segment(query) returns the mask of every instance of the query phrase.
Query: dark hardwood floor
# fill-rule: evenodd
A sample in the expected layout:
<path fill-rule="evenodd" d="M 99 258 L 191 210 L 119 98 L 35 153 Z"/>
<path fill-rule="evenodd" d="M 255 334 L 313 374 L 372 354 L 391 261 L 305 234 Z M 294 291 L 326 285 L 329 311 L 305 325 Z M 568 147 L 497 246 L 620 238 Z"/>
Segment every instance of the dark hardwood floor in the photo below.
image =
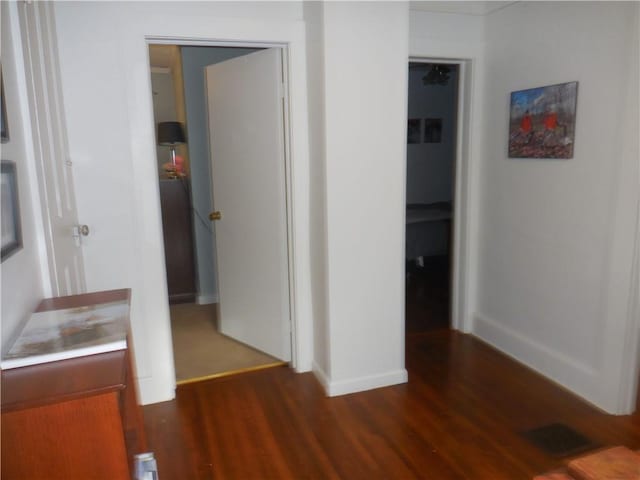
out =
<path fill-rule="evenodd" d="M 408 334 L 417 333 L 450 327 L 450 256 L 445 256 L 423 257 L 424 267 L 419 267 L 408 261 L 406 267 L 405 316 L 405 327 Z"/>
<path fill-rule="evenodd" d="M 527 442 L 519 432 L 554 422 L 565 423 L 602 445 L 626 445 L 632 448 L 640 448 L 640 419 L 638 415 L 615 417 L 604 414 L 557 386 L 470 336 L 443 330 L 409 336 L 407 343 L 407 364 L 410 379 L 407 384 L 327 399 L 312 374 L 297 374 L 283 367 L 183 386 L 178 389 L 176 400 L 145 407 L 144 412 L 150 448 L 156 453 L 161 480 L 182 479 L 342 478 L 349 479 L 396 478 L 454 479 L 530 479 L 535 474 L 561 466 L 566 459 L 553 458 Z"/>
<path fill-rule="evenodd" d="M 311 373 L 296 374 L 286 366 L 181 386 L 174 401 L 146 406 L 144 412 L 150 449 L 156 453 L 160 480 L 183 479 L 406 479 L 413 478 L 434 479 L 504 480 L 530 479 L 536 474 L 561 466 L 567 459 L 552 457 L 531 444 L 520 435 L 524 431 L 551 423 L 561 422 L 575 429 L 601 445 L 625 445 L 635 449 L 640 448 L 640 415 L 614 417 L 603 413 L 556 385 L 471 336 L 436 327 L 427 323 L 406 336 L 406 360 L 410 381 L 406 384 L 328 399 Z"/>

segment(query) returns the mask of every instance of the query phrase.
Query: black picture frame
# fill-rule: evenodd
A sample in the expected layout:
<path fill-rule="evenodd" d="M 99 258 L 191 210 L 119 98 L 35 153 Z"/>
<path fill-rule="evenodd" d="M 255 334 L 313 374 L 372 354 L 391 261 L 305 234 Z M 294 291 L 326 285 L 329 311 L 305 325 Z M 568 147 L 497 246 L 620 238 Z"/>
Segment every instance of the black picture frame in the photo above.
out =
<path fill-rule="evenodd" d="M 421 143 L 421 119 L 412 118 L 408 119 L 407 136 L 407 144 L 416 144 Z"/>
<path fill-rule="evenodd" d="M 0 187 L 0 209 L 1 237 L 1 261 L 3 262 L 12 255 L 22 248 L 22 233 L 17 180 L 16 165 L 14 161 L 1 160 Z"/>
<path fill-rule="evenodd" d="M 442 143 L 442 130 L 443 126 L 442 118 L 425 118 L 424 121 L 425 126 L 424 131 L 424 143 Z"/>
<path fill-rule="evenodd" d="M 9 140 L 9 129 L 7 116 L 6 109 L 6 104 L 4 90 L 4 85 L 1 66 L 0 67 L 0 143 L 7 143 Z"/>

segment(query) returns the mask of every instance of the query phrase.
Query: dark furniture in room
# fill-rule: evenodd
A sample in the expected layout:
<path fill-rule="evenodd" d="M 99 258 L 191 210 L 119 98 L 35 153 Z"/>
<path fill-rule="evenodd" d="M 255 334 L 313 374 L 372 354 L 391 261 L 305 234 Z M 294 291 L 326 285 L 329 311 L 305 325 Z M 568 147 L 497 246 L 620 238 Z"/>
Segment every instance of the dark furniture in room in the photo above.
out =
<path fill-rule="evenodd" d="M 1 478 L 6 479 L 82 479 L 127 480 L 133 478 L 133 456 L 146 451 L 147 447 L 141 408 L 138 404 L 134 375 L 134 363 L 129 334 L 124 349 L 7 369 L 0 372 L 2 393 L 1 438 Z M 42 301 L 36 311 L 40 312 L 116 302 L 129 302 L 130 290 L 109 291 L 48 299 Z M 125 329 L 129 331 L 127 314 Z"/>
<path fill-rule="evenodd" d="M 448 202 L 438 202 L 429 204 L 408 204 L 406 212 L 406 243 L 405 254 L 406 260 L 416 260 L 421 257 L 448 255 L 450 251 L 451 233 L 452 205 Z"/>
<path fill-rule="evenodd" d="M 192 221 L 190 190 L 188 180 L 180 178 L 174 179 L 160 179 L 160 193 L 167 279 L 169 303 L 183 303 L 194 302 L 196 293 Z"/>

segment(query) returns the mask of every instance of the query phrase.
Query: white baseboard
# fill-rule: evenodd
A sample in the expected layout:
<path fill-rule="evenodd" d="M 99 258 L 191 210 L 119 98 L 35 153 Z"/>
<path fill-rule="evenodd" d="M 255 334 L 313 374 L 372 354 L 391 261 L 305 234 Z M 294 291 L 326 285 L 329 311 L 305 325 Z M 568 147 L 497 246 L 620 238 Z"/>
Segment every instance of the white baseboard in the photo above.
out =
<path fill-rule="evenodd" d="M 145 405 L 162 402 L 173 400 L 175 397 L 175 386 L 170 388 L 168 385 L 159 385 L 158 381 L 151 377 L 142 377 L 140 378 L 136 378 L 139 395 L 139 400 L 142 405 Z"/>
<path fill-rule="evenodd" d="M 408 375 L 406 369 L 402 369 L 377 375 L 372 375 L 337 381 L 332 381 L 320 367 L 314 362 L 313 367 L 313 371 L 316 377 L 323 387 L 327 395 L 331 397 L 348 394 L 405 383 L 408 381 Z"/>
<path fill-rule="evenodd" d="M 196 303 L 199 305 L 218 303 L 219 299 L 217 292 L 212 294 L 198 294 L 196 297 Z"/>
<path fill-rule="evenodd" d="M 602 384 L 599 373 L 597 370 L 566 355 L 527 337 L 521 333 L 509 328 L 482 314 L 475 313 L 474 320 L 473 334 L 507 355 L 580 396 L 587 401 L 603 409 L 608 410 L 602 401 L 598 386 Z"/>
<path fill-rule="evenodd" d="M 325 371 L 314 361 L 312 363 L 312 371 L 319 382 L 322 386 L 326 393 L 329 389 L 329 380 L 327 375 Z"/>

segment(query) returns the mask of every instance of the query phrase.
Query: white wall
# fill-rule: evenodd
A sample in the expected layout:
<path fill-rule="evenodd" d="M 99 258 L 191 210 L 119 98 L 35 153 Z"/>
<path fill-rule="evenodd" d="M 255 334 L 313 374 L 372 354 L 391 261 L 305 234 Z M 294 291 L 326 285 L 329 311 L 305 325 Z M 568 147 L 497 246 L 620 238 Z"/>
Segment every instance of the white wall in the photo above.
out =
<path fill-rule="evenodd" d="M 309 369 L 311 362 L 311 319 L 308 277 L 308 189 L 305 55 L 301 5 L 296 3 L 242 2 L 133 2 L 129 3 L 61 2 L 55 4 L 62 83 L 69 134 L 70 156 L 76 166 L 74 176 L 80 217 L 88 219 L 93 228 L 91 239 L 84 248 L 88 290 L 132 287 L 132 324 L 142 402 L 148 403 L 170 399 L 174 394 L 174 370 L 172 358 L 155 156 L 154 129 L 146 38 L 162 37 L 213 40 L 281 42 L 289 45 L 291 72 L 291 137 L 294 168 L 292 180 L 295 226 L 295 264 L 296 334 L 299 341 L 295 352 L 297 369 Z"/>
<path fill-rule="evenodd" d="M 313 308 L 314 370 L 319 376 L 331 377 L 331 366 L 329 360 L 329 330 L 327 284 L 327 238 L 326 193 L 325 108 L 325 96 L 324 79 L 325 75 L 324 58 L 324 7 L 321 2 L 310 1 L 304 3 L 304 12 L 306 28 L 309 128 L 310 163 L 310 176 L 312 180 L 309 187 L 310 203 L 310 246 L 312 254 L 311 279 L 314 295 L 312 304 Z"/>
<path fill-rule="evenodd" d="M 443 13 L 433 13 L 425 11 L 412 11 L 410 13 L 410 56 L 416 57 L 449 58 L 453 59 L 466 58 L 481 60 L 482 56 L 484 43 L 485 25 L 484 17 L 471 15 Z"/>
<path fill-rule="evenodd" d="M 455 162 L 457 109 L 457 92 L 458 78 L 456 66 L 451 67 L 450 78 L 447 85 L 424 85 L 422 80 L 430 68 L 425 66 L 420 68 L 414 67 L 409 70 L 408 119 L 422 119 L 420 143 L 407 144 L 407 175 L 406 198 L 408 204 L 415 203 L 425 204 L 439 202 L 451 202 L 453 197 L 453 170 Z M 442 118 L 442 133 L 441 142 L 433 143 L 424 143 L 424 122 L 426 118 Z"/>
<path fill-rule="evenodd" d="M 315 39 L 323 42 L 322 52 L 324 80 L 324 120 L 326 171 L 327 269 L 329 371 L 317 372 L 330 395 L 339 394 L 407 381 L 404 366 L 404 281 L 403 260 L 404 200 L 406 141 L 406 107 L 408 40 L 408 3 L 383 3 L 335 2 L 323 4 L 323 33 Z M 316 116 L 320 107 L 316 104 Z"/>
<path fill-rule="evenodd" d="M 1 275 L 1 351 L 6 350 L 14 337 L 21 322 L 27 318 L 42 298 L 50 296 L 51 290 L 48 279 L 43 227 L 41 221 L 36 170 L 33 149 L 29 142 L 31 136 L 29 119 L 24 115 L 28 110 L 28 105 L 17 10 L 17 3 L 2 2 L 0 5 L 2 74 L 5 92 L 5 98 L 10 140 L 0 146 L 2 160 L 15 161 L 18 183 L 19 203 L 22 228 L 23 247 L 2 262 L 0 267 Z"/>
<path fill-rule="evenodd" d="M 635 364 L 624 364 L 623 349 L 625 335 L 639 338 L 629 319 L 632 270 L 638 196 L 638 63 L 637 30 L 638 2 L 519 2 L 487 17 L 487 31 L 483 157 L 481 163 L 480 236 L 476 334 L 606 410 L 620 413 L 620 383 L 624 369 L 633 371 Z M 509 96 L 511 91 L 571 81 L 579 81 L 574 159 L 565 160 L 507 159 Z"/>
<path fill-rule="evenodd" d="M 239 48 L 196 47 L 180 47 L 182 60 L 187 133 L 190 162 L 192 203 L 194 211 L 193 221 L 195 252 L 197 267 L 198 303 L 213 303 L 218 301 L 217 266 L 215 255 L 215 223 L 208 220 L 208 215 L 213 209 L 211 185 L 211 176 L 207 108 L 204 73 L 205 66 L 256 51 L 255 49 Z"/>

